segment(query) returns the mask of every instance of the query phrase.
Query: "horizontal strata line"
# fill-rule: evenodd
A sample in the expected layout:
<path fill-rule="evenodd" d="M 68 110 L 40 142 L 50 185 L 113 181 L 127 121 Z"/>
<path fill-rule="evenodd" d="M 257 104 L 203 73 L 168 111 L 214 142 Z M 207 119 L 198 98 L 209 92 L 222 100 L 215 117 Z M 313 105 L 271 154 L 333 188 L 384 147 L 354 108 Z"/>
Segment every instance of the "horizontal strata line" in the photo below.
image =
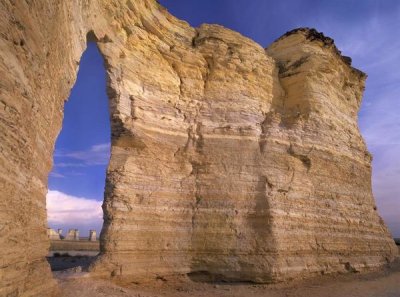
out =
<path fill-rule="evenodd" d="M 370 193 L 360 193 L 352 195 L 350 191 L 341 193 L 337 192 L 331 192 L 330 196 L 336 195 L 335 199 L 326 195 L 317 193 L 305 186 L 298 187 L 294 184 L 285 184 L 277 185 L 271 188 L 267 187 L 266 183 L 249 181 L 235 181 L 231 183 L 228 179 L 216 180 L 210 176 L 204 179 L 195 176 L 185 177 L 176 180 L 166 179 L 161 182 L 161 176 L 157 177 L 144 179 L 138 175 L 137 179 L 133 177 L 128 180 L 119 181 L 113 191 L 113 195 L 119 195 L 125 197 L 126 190 L 130 191 L 129 195 L 133 198 L 137 194 L 165 199 L 185 197 L 193 195 L 196 189 L 199 194 L 211 201 L 217 201 L 221 199 L 231 201 L 243 201 L 263 197 L 264 200 L 279 205 L 281 202 L 283 205 L 292 202 L 308 204 L 312 201 L 318 205 L 329 204 L 329 206 L 352 205 L 356 205 L 360 208 L 366 208 L 374 206 L 372 199 L 371 203 L 365 204 L 366 197 L 371 197 Z M 289 190 L 289 186 L 293 187 Z"/>
<path fill-rule="evenodd" d="M 147 237 L 150 233 L 163 234 L 163 238 L 159 236 L 159 240 L 164 240 L 166 235 L 165 234 L 175 234 L 173 235 L 185 238 L 190 234 L 215 235 L 219 238 L 223 235 L 227 235 L 229 237 L 237 237 L 237 233 L 241 233 L 243 237 L 237 238 L 237 241 L 248 241 L 246 234 L 256 234 L 262 232 L 264 237 L 260 237 L 259 240 L 267 238 L 278 236 L 281 242 L 286 242 L 291 239 L 302 237 L 301 242 L 306 242 L 311 243 L 308 239 L 304 240 L 305 236 L 312 238 L 312 239 L 319 238 L 319 240 L 325 236 L 327 232 L 331 233 L 331 238 L 336 238 L 333 243 L 337 243 L 341 239 L 348 242 L 348 239 L 365 240 L 373 240 L 379 243 L 392 243 L 392 240 L 387 237 L 376 230 L 376 233 L 364 228 L 349 230 L 345 228 L 338 229 L 324 228 L 326 227 L 316 228 L 298 228 L 295 230 L 288 230 L 284 228 L 279 228 L 273 227 L 272 229 L 264 228 L 267 226 L 260 226 L 255 230 L 252 226 L 238 228 L 229 224 L 224 226 L 213 226 L 214 231 L 209 231 L 208 224 L 205 228 L 200 224 L 193 229 L 184 225 L 178 227 L 171 224 L 171 229 L 165 228 L 165 225 L 156 225 L 143 227 L 136 224 L 132 224 L 118 230 L 130 231 L 132 233 L 122 241 L 137 241 L 144 236 L 139 235 L 145 233 Z"/>
<path fill-rule="evenodd" d="M 306 223 L 300 220 L 296 223 L 302 223 L 301 227 L 300 227 L 294 223 L 286 224 L 281 224 L 273 219 L 264 218 L 265 220 L 255 222 L 254 217 L 246 217 L 240 216 L 236 218 L 232 216 L 230 219 L 225 216 L 216 217 L 202 216 L 202 214 L 196 213 L 194 217 L 191 215 L 181 219 L 172 217 L 169 219 L 164 216 L 159 215 L 143 217 L 139 215 L 135 219 L 115 218 L 116 221 L 121 220 L 125 222 L 125 226 L 136 226 L 136 229 L 157 229 L 156 226 L 164 226 L 164 229 L 168 230 L 168 227 L 177 229 L 188 230 L 192 229 L 191 225 L 187 226 L 193 219 L 195 220 L 197 225 L 195 228 L 200 229 L 207 225 L 212 225 L 213 225 L 215 229 L 226 229 L 226 228 L 238 230 L 253 229 L 256 227 L 261 231 L 267 231 L 267 228 L 273 228 L 274 232 L 279 232 L 280 228 L 292 236 L 291 232 L 300 232 L 300 230 L 309 231 L 313 234 L 316 234 L 323 231 L 327 231 L 341 233 L 346 231 L 363 234 L 364 231 L 370 234 L 381 234 L 381 224 L 349 224 L 345 222 L 331 222 L 336 223 L 335 227 L 330 224 L 322 224 L 318 222 Z M 157 218 L 157 222 L 153 222 L 152 218 Z M 118 227 L 121 229 L 130 229 L 128 228 Z M 211 224 L 209 220 L 213 220 Z M 182 225 L 182 229 L 178 227 Z"/>
<path fill-rule="evenodd" d="M 249 216 L 256 217 L 265 214 L 271 215 L 275 221 L 284 220 L 289 216 L 293 218 L 315 218 L 319 220 L 337 218 L 343 221 L 362 222 L 366 220 L 359 217 L 365 215 L 365 211 L 360 211 L 355 214 L 351 211 L 347 211 L 337 216 L 336 211 L 344 209 L 332 209 L 328 211 L 323 208 L 319 209 L 309 209 L 305 206 L 304 208 L 287 210 L 274 207 L 274 209 L 266 208 L 256 208 L 256 204 L 251 207 L 247 208 L 235 206 L 231 206 L 227 209 L 224 209 L 224 205 L 196 205 L 196 212 L 200 213 L 232 215 L 243 217 L 244 216 Z M 138 204 L 129 204 L 129 206 L 122 202 L 117 203 L 115 201 L 112 208 L 117 211 L 127 212 L 127 211 L 138 214 L 142 213 L 149 214 L 161 214 L 165 215 L 169 213 L 171 215 L 184 214 L 193 211 L 193 206 L 194 202 L 184 206 L 170 203 L 164 206 L 160 205 L 156 207 L 151 204 L 144 205 Z M 377 215 L 371 211 L 367 217 L 374 217 Z"/>
<path fill-rule="evenodd" d="M 300 234 L 303 236 L 307 234 L 311 236 L 324 236 L 329 231 L 333 236 L 354 238 L 356 233 L 358 238 L 386 238 L 386 234 L 381 233 L 380 225 L 365 226 L 344 224 L 333 227 L 327 224 L 324 225 L 316 223 L 312 224 L 304 224 L 300 227 L 294 228 L 289 228 L 275 223 L 275 222 L 263 224 L 262 223 L 255 225 L 242 218 L 238 221 L 215 221 L 211 224 L 207 218 L 195 218 L 196 225 L 193 229 L 189 223 L 193 221 L 188 218 L 185 220 L 162 220 L 159 216 L 157 223 L 149 219 L 124 220 L 125 224 L 123 228 L 118 226 L 119 230 L 143 232 L 144 231 L 176 233 L 190 233 L 194 230 L 204 234 L 232 234 L 238 232 L 250 233 L 265 232 L 265 236 L 269 233 L 280 234 L 283 238 L 296 237 Z M 209 230 L 211 225 L 214 230 Z M 128 234 L 127 238 L 133 234 Z"/>
<path fill-rule="evenodd" d="M 204 205 L 200 202 L 196 207 L 196 212 L 205 213 L 212 213 L 229 214 L 240 210 L 240 216 L 247 215 L 251 216 L 260 214 L 260 212 L 264 212 L 267 214 L 271 214 L 275 220 L 279 220 L 281 217 L 284 221 L 287 216 L 303 218 L 315 218 L 320 219 L 339 218 L 344 221 L 349 220 L 361 221 L 359 215 L 364 214 L 366 209 L 360 209 L 359 213 L 354 214 L 354 211 L 348 210 L 344 207 L 329 210 L 323 207 L 319 208 L 314 208 L 310 207 L 306 204 L 304 208 L 293 208 L 289 210 L 282 209 L 276 204 L 272 209 L 268 208 L 262 209 L 255 209 L 256 205 L 248 208 L 238 207 L 238 205 L 230 206 L 232 208 L 226 208 L 224 204 L 217 205 L 210 203 L 210 205 Z M 166 200 L 170 204 L 163 206 L 159 205 L 155 206 L 152 204 L 145 205 L 137 203 L 133 203 L 129 204 L 130 212 L 152 214 L 163 214 L 170 213 L 174 215 L 178 212 L 185 213 L 189 211 L 193 211 L 193 202 L 186 205 L 188 206 L 183 206 L 173 205 L 170 200 Z M 118 202 L 117 200 L 112 202 L 115 210 L 118 210 L 118 206 L 122 206 L 124 212 L 127 207 L 125 201 Z M 337 215 L 337 210 L 347 210 L 343 214 Z M 375 216 L 375 213 L 371 211 L 371 215 Z"/>
<path fill-rule="evenodd" d="M 288 213 L 303 212 L 307 209 L 307 214 L 313 215 L 314 213 L 331 216 L 331 213 L 341 211 L 345 214 L 353 213 L 352 217 L 356 218 L 361 214 L 365 214 L 365 212 L 375 213 L 372 204 L 364 205 L 359 205 L 357 202 L 353 203 L 344 201 L 340 201 L 331 206 L 327 206 L 325 202 L 332 201 L 328 199 L 317 200 L 319 197 L 306 199 L 293 197 L 285 198 L 274 196 L 264 197 L 266 203 L 265 210 L 269 210 L 270 208 L 277 209 L 283 214 Z M 194 190 L 188 191 L 173 192 L 159 191 L 157 190 L 152 194 L 150 199 L 149 189 L 142 189 L 143 192 L 136 192 L 131 195 L 141 195 L 145 197 L 127 197 L 121 193 L 115 192 L 116 195 L 121 197 L 121 201 L 117 198 L 111 202 L 125 205 L 128 201 L 130 207 L 140 208 L 145 207 L 156 209 L 166 207 L 173 208 L 174 211 L 186 208 L 181 204 L 185 204 L 187 208 L 192 208 L 195 197 Z M 258 196 L 261 192 L 249 193 L 234 197 L 228 194 L 215 196 L 211 196 L 208 192 L 197 194 L 201 196 L 201 200 L 197 204 L 198 209 L 218 209 L 220 212 L 219 206 L 223 211 L 244 210 L 256 212 L 255 207 L 261 210 L 256 204 Z M 226 208 L 226 202 L 235 204 L 230 208 Z M 156 200 L 159 205 L 155 206 L 153 205 Z M 140 198 L 143 202 L 137 202 Z M 163 202 L 168 205 L 162 206 Z M 280 198 L 282 201 L 275 201 Z M 152 203 L 148 204 L 149 199 Z M 336 213 L 335 216 L 341 216 Z M 314 202 L 318 201 L 318 204 Z"/>
<path fill-rule="evenodd" d="M 274 259 L 301 258 L 306 258 L 308 257 L 312 259 L 319 258 L 333 258 L 341 261 L 345 257 L 354 258 L 362 256 L 366 256 L 370 258 L 386 258 L 381 253 L 386 249 L 379 249 L 372 251 L 367 249 L 363 250 L 335 249 L 328 250 L 319 249 L 317 255 L 315 249 L 301 250 L 293 250 L 289 251 L 281 250 L 265 250 L 261 249 L 244 251 L 245 250 L 233 250 L 223 249 L 229 251 L 225 253 L 222 249 L 204 250 L 200 250 L 197 248 L 190 248 L 178 250 L 160 249 L 156 249 L 152 250 L 148 249 L 143 249 L 131 250 L 125 248 L 110 250 L 110 253 L 117 256 L 122 254 L 123 255 L 129 254 L 132 255 L 143 255 L 143 259 L 150 258 L 151 253 L 157 254 L 162 253 L 162 255 L 170 254 L 180 257 L 192 257 L 198 255 L 208 255 L 213 257 L 226 256 L 245 256 L 249 257 L 264 256 L 274 256 Z M 153 260 L 157 261 L 158 257 Z M 106 250 L 105 255 L 108 254 Z"/>
<path fill-rule="evenodd" d="M 197 224 L 195 228 L 186 225 L 178 224 L 170 224 L 170 229 L 164 224 L 169 222 L 160 222 L 159 224 L 149 225 L 142 224 L 150 222 L 143 220 L 138 220 L 138 221 L 126 224 L 124 228 L 119 227 L 119 230 L 141 233 L 144 232 L 168 233 L 179 234 L 191 234 L 194 232 L 200 234 L 220 235 L 225 234 L 232 235 L 236 235 L 237 232 L 242 232 L 244 236 L 248 233 L 254 233 L 265 232 L 264 236 L 274 235 L 272 236 L 279 235 L 281 239 L 294 238 L 301 235 L 302 236 L 308 235 L 312 237 L 324 237 L 328 231 L 331 233 L 331 237 L 342 238 L 359 238 L 376 239 L 380 241 L 383 239 L 387 238 L 386 235 L 373 228 L 353 228 L 349 227 L 337 228 L 328 228 L 324 226 L 310 228 L 309 226 L 305 226 L 294 229 L 278 228 L 280 226 L 260 225 L 256 230 L 254 226 L 235 225 L 231 223 L 223 224 L 212 224 L 213 230 L 209 230 L 209 225 L 207 220 L 203 225 L 201 220 L 196 221 Z M 126 235 L 126 241 L 129 238 L 137 238 L 132 234 Z M 393 242 L 388 237 L 387 242 Z"/>
<path fill-rule="evenodd" d="M 219 249 L 208 250 L 206 251 L 187 248 L 189 249 L 173 250 L 167 250 L 169 249 L 162 250 L 158 249 L 152 250 L 148 249 L 136 250 L 122 250 L 114 249 L 101 254 L 106 256 L 109 252 L 114 258 L 115 256 L 131 254 L 130 255 L 138 254 L 139 255 L 143 254 L 146 258 L 152 256 L 147 253 L 152 252 L 159 257 L 160 250 L 164 254 L 181 254 L 184 258 L 188 252 L 192 254 L 187 257 L 199 255 L 209 255 L 214 257 L 223 256 L 246 256 L 250 257 L 267 256 L 272 256 L 276 259 L 292 256 L 292 258 L 304 257 L 308 255 L 312 258 L 319 258 L 323 257 L 336 259 L 340 260 L 344 257 L 355 258 L 359 256 L 366 256 L 378 258 L 383 258 L 385 257 L 378 253 L 383 250 L 377 250 L 375 255 L 367 249 L 365 251 L 361 250 L 357 251 L 340 249 L 329 251 L 320 250 L 317 255 L 314 250 L 305 250 L 303 254 L 298 251 L 291 251 L 285 252 L 281 250 L 258 252 L 242 252 L 235 250 L 231 250 L 223 252 Z M 158 257 L 153 260 L 158 262 Z M 332 254 L 339 252 L 342 254 Z"/>
<path fill-rule="evenodd" d="M 226 193 L 226 196 L 232 197 L 232 190 L 235 185 L 236 191 L 243 189 L 240 193 L 241 195 L 262 194 L 268 198 L 272 198 L 277 195 L 269 195 L 269 193 L 275 193 L 280 191 L 287 195 L 291 195 L 291 197 L 285 199 L 293 200 L 297 200 L 299 196 L 305 197 L 304 201 L 312 200 L 313 198 L 309 197 L 311 193 L 316 193 L 312 196 L 318 197 L 325 196 L 314 192 L 322 192 L 308 189 L 312 187 L 302 186 L 298 186 L 294 183 L 284 183 L 276 185 L 267 190 L 264 185 L 260 190 L 255 189 L 264 181 L 235 180 L 231 181 L 227 178 L 215 178 L 211 175 L 203 174 L 184 176 L 177 178 L 166 177 L 162 176 L 143 176 L 143 174 L 127 174 L 128 179 L 121 180 L 116 185 L 115 193 L 122 189 L 131 189 L 142 190 L 146 192 L 157 192 L 158 195 L 163 196 L 163 194 L 180 194 L 184 193 L 189 194 L 194 191 L 195 182 L 200 190 L 209 198 L 214 194 L 219 194 L 214 199 L 222 198 L 220 195 Z M 329 201 L 337 203 L 339 198 L 342 200 L 353 200 L 359 203 L 365 199 L 364 197 L 371 194 L 367 192 L 362 192 L 359 194 L 350 191 L 344 192 L 333 192 L 324 192 L 331 196 L 336 195 L 342 197 L 328 198 L 320 198 L 325 201 Z M 226 186 L 230 184 L 231 188 L 221 190 L 221 185 Z M 155 185 L 149 186 L 149 182 L 155 182 Z M 163 183 L 159 180 L 163 177 Z M 240 195 L 236 197 L 240 200 Z M 291 186 L 291 190 L 287 189 Z"/>
<path fill-rule="evenodd" d="M 261 135 L 255 136 L 228 135 L 224 134 L 211 134 L 201 133 L 203 139 L 222 139 L 243 140 L 248 141 L 259 142 Z M 181 137 L 187 139 L 189 133 L 170 130 L 154 127 L 150 127 L 148 123 L 135 122 L 134 126 L 138 126 L 145 130 L 162 134 Z M 350 154 L 346 154 L 341 151 L 332 150 L 333 146 L 329 149 L 320 145 L 314 144 L 307 144 L 301 147 L 307 149 L 316 149 L 323 152 L 328 152 L 336 156 L 342 156 L 358 162 L 365 165 L 365 161 L 363 159 L 359 159 L 354 156 Z M 268 141 L 287 146 L 291 146 L 291 142 L 282 140 L 281 139 L 268 137 Z"/>
<path fill-rule="evenodd" d="M 271 213 L 275 218 L 291 216 L 295 217 L 301 215 L 300 217 L 322 217 L 326 218 L 337 217 L 358 220 L 360 214 L 365 214 L 365 211 L 361 211 L 357 214 L 354 215 L 352 211 L 346 211 L 339 215 L 334 212 L 346 209 L 344 208 L 339 208 L 328 211 L 324 208 L 309 208 L 306 204 L 304 208 L 294 208 L 290 210 L 282 209 L 276 205 L 271 209 L 267 207 L 263 208 L 260 208 L 255 204 L 250 207 L 246 208 L 235 205 L 228 206 L 228 209 L 222 202 L 221 204 L 209 203 L 203 201 L 196 205 L 196 211 L 212 213 L 220 213 L 227 214 L 232 213 L 235 211 L 240 211 L 240 215 L 248 214 L 249 215 L 256 215 L 263 211 L 267 213 Z M 124 202 L 113 201 L 114 209 L 118 210 L 118 206 L 122 206 L 123 209 L 130 207 L 129 211 L 137 213 L 144 212 L 151 214 L 152 213 L 173 213 L 180 212 L 184 213 L 193 210 L 194 202 L 192 200 L 182 207 L 182 203 L 171 203 L 171 201 L 165 200 L 169 203 L 166 205 L 158 205 L 156 206 L 151 203 L 145 203 L 141 204 L 137 203 L 133 204 L 127 204 Z M 376 215 L 371 210 L 370 214 L 374 216 Z"/>
<path fill-rule="evenodd" d="M 337 223 L 337 227 L 330 224 L 304 223 L 301 227 L 289 228 L 295 225 L 288 225 L 280 224 L 272 220 L 268 225 L 268 219 L 263 223 L 255 224 L 255 221 L 240 217 L 237 221 L 228 220 L 230 221 L 222 220 L 226 217 L 220 217 L 219 220 L 214 218 L 211 225 L 208 217 L 204 217 L 200 218 L 195 215 L 196 227 L 193 229 L 200 230 L 204 229 L 202 233 L 209 233 L 232 232 L 233 230 L 246 232 L 248 230 L 256 232 L 258 231 L 267 232 L 270 228 L 275 233 L 286 233 L 293 237 L 292 232 L 304 232 L 312 235 L 323 234 L 328 231 L 337 234 L 341 234 L 347 230 L 349 234 L 354 233 L 350 235 L 359 234 L 364 237 L 369 235 L 373 236 L 377 234 L 384 237 L 387 235 L 381 235 L 381 226 L 376 224 L 370 225 L 344 224 Z M 184 223 L 188 223 L 192 221 L 192 217 L 187 217 L 181 220 L 177 219 L 173 219 L 169 220 L 157 215 L 157 221 L 155 222 L 144 217 L 130 220 L 124 220 L 125 224 L 125 228 L 120 226 L 117 228 L 125 230 L 131 229 L 140 230 L 161 230 L 173 232 L 176 230 L 188 231 L 192 230 L 192 226 Z M 214 230 L 209 230 L 203 226 L 213 225 Z M 253 229 L 257 227 L 257 231 Z M 118 223 L 118 218 L 115 219 Z"/>
<path fill-rule="evenodd" d="M 286 187 L 292 186 L 293 190 L 286 190 L 286 194 L 293 193 L 297 195 L 285 199 L 292 201 L 302 199 L 305 201 L 311 201 L 315 200 L 323 202 L 331 202 L 348 205 L 359 204 L 360 208 L 365 201 L 365 197 L 371 193 L 360 192 L 360 194 L 347 192 L 312 190 L 313 196 L 308 192 L 304 193 L 309 188 L 305 186 L 298 187 L 294 184 L 286 184 L 276 185 L 269 189 L 255 190 L 256 186 L 259 186 L 260 181 L 252 180 L 247 180 L 243 181 L 235 180 L 231 183 L 235 185 L 240 184 L 242 189 L 245 185 L 249 190 L 242 191 L 241 195 L 256 194 L 274 192 Z M 195 175 L 183 176 L 178 178 L 168 177 L 163 178 L 163 185 L 157 185 L 149 188 L 149 182 L 159 182 L 160 176 L 147 176 L 144 178 L 143 174 L 128 174 L 129 179 L 121 181 L 116 185 L 115 193 L 122 189 L 142 189 L 149 192 L 149 189 L 156 189 L 156 193 L 162 197 L 162 194 L 181 194 L 183 193 L 190 194 L 193 190 Z M 210 175 L 203 179 L 201 174 L 197 174 L 197 185 L 202 188 L 205 194 L 220 193 L 230 193 L 230 190 L 220 190 L 220 184 L 227 185 L 228 178 L 219 179 L 215 179 Z M 303 190 L 303 193 L 297 194 L 298 190 Z M 332 199 L 332 195 L 341 196 Z M 347 204 L 348 200 L 356 202 Z M 295 198 L 300 196 L 306 198 Z M 272 196 L 267 198 L 274 198 Z M 179 191 L 174 190 L 179 189 Z M 227 196 L 232 197 L 232 195 Z"/>
<path fill-rule="evenodd" d="M 164 212 L 134 212 L 135 217 L 130 219 L 123 216 L 119 218 L 117 214 L 115 216 L 115 220 L 123 220 L 127 225 L 130 221 L 134 224 L 146 222 L 151 225 L 151 218 L 158 218 L 156 225 L 157 224 L 166 223 L 166 222 L 179 224 L 184 222 L 188 222 L 192 220 L 194 214 L 197 224 L 201 224 L 203 222 L 207 223 L 210 218 L 214 219 L 214 224 L 218 222 L 221 224 L 231 224 L 235 222 L 234 219 L 239 220 L 242 224 L 247 221 L 251 221 L 253 225 L 257 222 L 256 219 L 265 218 L 265 220 L 259 222 L 260 226 L 266 225 L 263 223 L 270 223 L 266 226 L 272 226 L 276 228 L 279 226 L 288 230 L 292 229 L 296 230 L 310 228 L 317 228 L 329 226 L 328 230 L 337 229 L 352 230 L 351 226 L 355 226 L 354 229 L 360 232 L 364 229 L 370 232 L 375 229 L 377 231 L 381 229 L 381 225 L 377 219 L 376 222 L 372 223 L 368 220 L 361 222 L 354 220 L 349 222 L 346 219 L 334 217 L 330 217 L 330 223 L 319 219 L 312 222 L 304 222 L 305 217 L 293 222 L 287 222 L 287 217 L 279 218 L 272 216 L 267 212 L 263 215 L 260 214 L 246 213 L 240 215 L 236 215 L 225 212 L 221 212 L 216 216 L 217 212 L 203 211 L 193 211 L 189 210 L 184 216 L 178 217 L 176 213 L 172 212 L 169 215 Z M 297 227 L 295 226 L 301 222 L 301 227 Z M 335 227 L 330 224 L 335 222 Z M 297 228 L 290 228 L 294 226 Z"/>
<path fill-rule="evenodd" d="M 213 243 L 218 242 L 224 238 L 227 240 L 225 245 L 220 244 L 220 246 L 231 246 L 231 242 L 239 242 L 243 245 L 248 244 L 250 247 L 255 240 L 251 237 L 260 233 L 249 228 L 240 230 L 226 229 L 206 232 L 200 227 L 194 230 L 181 228 L 175 231 L 171 230 L 170 231 L 159 228 L 143 228 L 139 229 L 127 228 L 120 229 L 126 231 L 133 233 L 128 237 L 119 240 L 119 245 L 127 245 L 131 242 L 135 247 L 148 245 L 148 243 L 143 241 L 144 238 L 148 238 L 152 236 L 156 236 L 157 240 L 153 239 L 152 242 L 153 247 L 167 243 L 171 244 L 176 243 L 179 247 L 184 246 L 188 246 L 195 242 L 206 242 Z M 348 246 L 350 242 L 353 247 L 368 247 L 368 249 L 373 249 L 373 247 L 381 247 L 392 243 L 392 241 L 377 233 L 375 237 L 367 232 L 356 237 L 352 234 L 344 234 L 347 232 L 332 232 L 331 241 L 323 241 L 326 231 L 315 232 L 311 231 L 306 231 L 299 229 L 295 234 L 284 234 L 284 230 L 280 233 L 275 230 L 267 233 L 257 239 L 259 243 L 265 243 L 265 247 L 272 245 L 271 240 L 278 242 L 286 248 L 290 246 L 293 250 L 303 249 L 300 247 L 293 248 L 293 240 L 296 240 L 297 244 L 306 245 L 308 250 L 312 246 L 322 245 L 326 247 L 333 246 Z M 236 232 L 240 232 L 253 236 L 245 237 L 243 236 L 237 237 Z M 162 232 L 163 236 L 158 235 Z M 173 236 L 173 241 L 170 236 Z M 209 238 L 205 239 L 206 235 Z"/>
<path fill-rule="evenodd" d="M 147 123 L 142 123 L 137 121 L 133 124 L 140 127 L 144 130 L 155 132 L 168 135 L 179 136 L 179 137 L 188 138 L 187 127 L 185 127 L 185 132 L 182 132 L 171 130 L 151 126 Z M 221 139 L 223 138 L 228 139 L 243 140 L 247 140 L 258 141 L 260 137 L 254 136 L 249 136 L 218 134 L 207 134 L 201 133 L 202 137 L 212 139 Z"/>
<path fill-rule="evenodd" d="M 264 177 L 269 173 L 264 171 L 268 170 L 273 170 L 280 171 L 284 174 L 292 174 L 293 173 L 283 166 L 266 166 L 260 169 L 260 162 L 248 163 L 242 163 L 242 166 L 226 165 L 227 159 L 219 162 L 205 162 L 201 164 L 198 164 L 199 170 L 196 177 L 198 179 L 205 182 L 209 180 L 224 182 L 226 179 L 232 183 L 238 182 L 249 183 L 260 183 L 259 177 Z M 173 158 L 164 160 L 158 159 L 155 161 L 153 156 L 136 156 L 136 158 L 143 162 L 147 160 L 153 162 L 153 166 L 161 167 L 162 166 L 167 168 L 165 169 L 175 170 L 179 169 L 183 162 L 175 161 Z M 337 181 L 342 183 L 347 181 L 348 184 L 350 179 L 336 177 L 332 181 L 332 175 L 325 175 L 317 172 L 307 174 L 309 179 L 318 178 L 326 178 L 330 182 Z M 146 181 L 151 178 L 158 178 L 160 175 L 139 173 L 125 171 L 127 177 L 137 177 L 137 181 L 141 180 Z M 196 176 L 192 175 L 185 175 L 179 172 L 174 172 L 177 176 L 181 176 L 181 178 L 177 178 L 173 176 L 165 177 L 171 181 L 179 181 Z M 217 177 L 213 171 L 213 169 L 219 169 L 222 171 Z M 239 178 L 231 180 L 232 176 L 238 176 L 249 177 L 246 179 Z M 305 174 L 298 169 L 297 174 Z M 214 157 L 220 157 L 217 153 Z M 294 181 L 291 185 L 297 185 Z M 285 181 L 284 186 L 289 184 Z M 189 166 L 190 162 L 185 161 Z M 359 187 L 365 190 L 365 187 Z M 282 154 L 281 155 L 286 156 L 286 154 Z M 242 168 L 248 169 L 247 171 Z M 253 155 L 248 157 L 254 157 Z M 175 165 L 177 167 L 171 167 Z M 306 188 L 304 185 L 302 188 Z"/>
<path fill-rule="evenodd" d="M 321 227 L 316 229 L 307 230 L 300 228 L 296 230 L 289 230 L 277 228 L 273 228 L 272 232 L 276 237 L 282 241 L 285 239 L 296 238 L 297 234 L 301 234 L 302 237 L 307 234 L 314 238 L 318 237 L 322 244 L 323 243 L 328 242 L 333 243 L 337 243 L 337 240 L 331 242 L 329 241 L 324 241 L 323 238 L 326 237 L 326 232 L 329 231 L 331 238 L 342 238 L 348 240 L 348 238 L 357 240 L 357 241 L 361 239 L 376 240 L 377 243 L 381 244 L 385 242 L 391 242 L 392 240 L 384 234 L 380 232 L 372 232 L 366 228 L 350 228 L 333 229 Z M 354 229 L 350 231 L 349 229 Z M 368 242 L 370 244 L 372 243 Z"/>

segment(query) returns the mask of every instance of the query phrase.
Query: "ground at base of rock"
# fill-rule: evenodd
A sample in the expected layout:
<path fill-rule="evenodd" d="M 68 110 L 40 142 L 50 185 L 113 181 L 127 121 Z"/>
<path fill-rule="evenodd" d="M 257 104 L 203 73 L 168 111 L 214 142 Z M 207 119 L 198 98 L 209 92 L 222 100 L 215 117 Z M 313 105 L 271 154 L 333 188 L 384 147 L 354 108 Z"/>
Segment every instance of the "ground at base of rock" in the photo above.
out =
<path fill-rule="evenodd" d="M 322 276 L 310 280 L 293 282 L 288 284 L 266 285 L 258 285 L 247 283 L 203 283 L 172 279 L 161 279 L 153 283 L 141 284 L 134 284 L 127 287 L 122 287 L 108 281 L 93 279 L 85 273 L 68 273 L 56 272 L 54 276 L 58 279 L 62 297 L 76 297 L 78 291 L 80 297 L 179 297 L 187 296 L 200 297 L 214 296 L 219 297 L 232 296 L 239 297 L 250 296 L 259 297 L 263 296 L 274 297 L 307 297 L 311 296 L 318 297 L 400 297 L 400 261 L 399 259 L 382 271 L 363 274 L 338 275 L 334 276 Z"/>

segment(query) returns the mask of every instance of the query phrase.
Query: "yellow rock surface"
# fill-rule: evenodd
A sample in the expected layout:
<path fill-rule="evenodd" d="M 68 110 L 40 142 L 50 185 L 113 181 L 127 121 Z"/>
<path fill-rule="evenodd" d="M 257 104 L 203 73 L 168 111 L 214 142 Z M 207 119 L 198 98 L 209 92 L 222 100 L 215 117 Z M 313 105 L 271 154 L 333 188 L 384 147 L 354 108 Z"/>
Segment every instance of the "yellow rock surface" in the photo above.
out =
<path fill-rule="evenodd" d="M 0 296 L 52 296 L 58 292 L 44 257 L 47 253 L 45 196 L 55 140 L 60 130 L 64 103 L 75 81 L 80 57 L 85 48 L 86 37 L 97 41 L 107 68 L 112 130 L 112 148 L 103 207 L 105 221 L 101 236 L 101 257 L 92 268 L 92 275 L 132 281 L 174 274 L 188 274 L 192 277 L 205 276 L 220 280 L 272 282 L 324 273 L 362 271 L 381 266 L 395 258 L 397 250 L 384 223 L 377 213 L 371 189 L 371 159 L 357 126 L 357 115 L 364 87 L 365 74 L 351 67 L 348 58 L 342 57 L 330 39 L 311 29 L 300 29 L 287 33 L 265 50 L 257 44 L 235 32 L 216 25 L 203 25 L 196 29 L 172 16 L 154 0 L 131 0 L 45 1 L 0 1 L 0 231 Z"/>

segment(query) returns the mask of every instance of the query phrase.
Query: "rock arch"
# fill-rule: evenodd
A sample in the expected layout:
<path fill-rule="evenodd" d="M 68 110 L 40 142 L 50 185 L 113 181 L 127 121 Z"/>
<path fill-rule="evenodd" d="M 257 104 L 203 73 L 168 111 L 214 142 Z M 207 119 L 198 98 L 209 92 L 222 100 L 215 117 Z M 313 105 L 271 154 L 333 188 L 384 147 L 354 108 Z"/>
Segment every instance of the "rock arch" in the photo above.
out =
<path fill-rule="evenodd" d="M 330 39 L 312 29 L 300 29 L 287 33 L 266 49 L 237 33 L 216 25 L 204 25 L 196 29 L 173 17 L 154 0 L 130 1 L 70 1 L 1 1 L 0 6 L 0 140 L 1 238 L 0 295 L 51 296 L 57 289 L 44 258 L 47 251 L 45 197 L 55 139 L 60 129 L 64 103 L 75 80 L 79 60 L 86 44 L 86 34 L 96 39 L 106 62 L 112 122 L 112 150 L 104 202 L 105 222 L 101 236 L 102 256 L 92 269 L 94 276 L 137 279 L 177 273 L 206 273 L 222 279 L 268 282 L 317 274 L 371 269 L 394 259 L 396 249 L 387 229 L 375 210 L 370 181 L 370 158 L 357 126 L 357 114 L 364 87 L 365 74 L 351 67 L 349 59 L 342 57 Z"/>

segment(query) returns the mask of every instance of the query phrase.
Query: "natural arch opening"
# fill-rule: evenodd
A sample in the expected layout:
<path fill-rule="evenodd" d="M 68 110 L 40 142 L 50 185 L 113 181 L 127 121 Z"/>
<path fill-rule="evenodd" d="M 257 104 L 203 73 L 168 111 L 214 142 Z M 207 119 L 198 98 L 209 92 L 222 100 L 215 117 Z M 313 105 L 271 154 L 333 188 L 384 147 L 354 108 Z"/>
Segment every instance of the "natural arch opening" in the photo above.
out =
<path fill-rule="evenodd" d="M 87 266 L 99 252 L 99 235 L 102 228 L 103 218 L 103 212 L 101 206 L 103 199 L 107 167 L 110 157 L 110 127 L 108 97 L 106 91 L 106 73 L 103 58 L 95 42 L 88 37 L 88 46 L 82 56 L 76 82 L 64 107 L 64 118 L 62 128 L 55 145 L 53 168 L 49 176 L 49 181 L 47 197 L 48 236 L 50 240 L 49 262 L 53 270 L 61 270 L 77 266 Z"/>

